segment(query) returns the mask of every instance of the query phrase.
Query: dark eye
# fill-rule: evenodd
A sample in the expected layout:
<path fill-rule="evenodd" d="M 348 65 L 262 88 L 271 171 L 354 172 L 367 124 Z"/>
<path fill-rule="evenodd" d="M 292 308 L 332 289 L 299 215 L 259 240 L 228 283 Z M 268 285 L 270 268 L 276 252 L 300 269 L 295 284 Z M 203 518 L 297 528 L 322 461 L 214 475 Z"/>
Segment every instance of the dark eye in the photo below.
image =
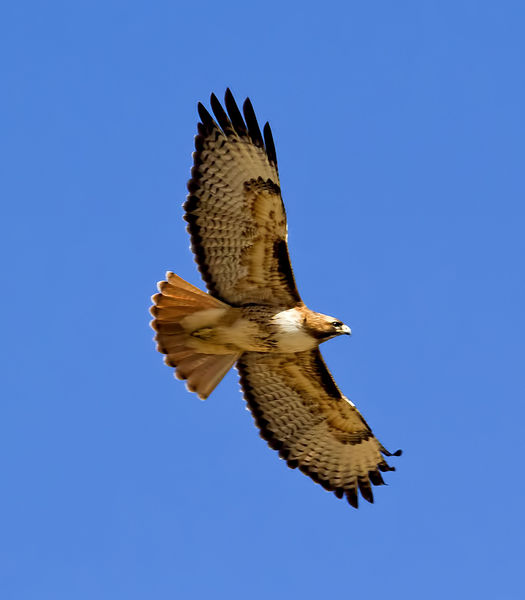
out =
<path fill-rule="evenodd" d="M 343 323 L 339 321 L 335 321 L 330 324 L 334 327 L 337 328 L 344 326 L 343 325 Z"/>

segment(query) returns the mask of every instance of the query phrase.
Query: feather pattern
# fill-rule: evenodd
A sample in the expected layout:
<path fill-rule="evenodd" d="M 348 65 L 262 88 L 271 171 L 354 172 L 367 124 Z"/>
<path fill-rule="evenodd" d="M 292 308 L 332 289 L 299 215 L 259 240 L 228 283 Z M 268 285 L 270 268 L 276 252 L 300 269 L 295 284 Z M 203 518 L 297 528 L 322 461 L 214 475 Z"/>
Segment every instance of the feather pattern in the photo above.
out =
<path fill-rule="evenodd" d="M 209 290 L 212 295 L 234 306 L 257 302 L 291 308 L 301 301 L 295 282 L 288 253 L 286 216 L 281 196 L 274 145 L 269 125 L 265 125 L 263 138 L 251 103 L 248 99 L 243 105 L 244 119 L 229 89 L 225 97 L 226 112 L 214 94 L 210 98 L 216 121 L 203 105 L 199 104 L 200 122 L 196 139 L 192 177 L 188 184 L 189 195 L 185 204 L 185 215 L 197 263 Z"/>
<path fill-rule="evenodd" d="M 369 502 L 374 502 L 370 484 L 381 485 L 383 481 L 378 470 L 394 470 L 384 459 L 383 454 L 387 454 L 355 406 L 342 394 L 332 378 L 317 348 L 315 350 L 292 354 L 244 353 L 237 363 L 245 398 L 264 439 L 285 459 L 290 467 L 298 468 L 326 489 L 333 492 L 339 497 L 345 496 L 352 506 L 357 506 L 357 491 Z"/>

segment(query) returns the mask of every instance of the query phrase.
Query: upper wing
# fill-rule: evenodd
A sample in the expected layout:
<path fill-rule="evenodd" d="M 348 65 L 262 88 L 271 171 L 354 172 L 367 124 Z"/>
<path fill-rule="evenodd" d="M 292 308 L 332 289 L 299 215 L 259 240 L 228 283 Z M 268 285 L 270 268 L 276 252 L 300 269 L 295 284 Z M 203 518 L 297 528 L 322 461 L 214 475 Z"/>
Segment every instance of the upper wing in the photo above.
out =
<path fill-rule="evenodd" d="M 201 273 L 211 294 L 232 305 L 240 305 L 252 302 L 273 304 L 293 307 L 300 301 L 288 255 L 286 217 L 280 191 L 275 149 L 269 124 L 265 124 L 263 140 L 250 100 L 246 100 L 243 107 L 244 119 L 230 91 L 225 96 L 226 113 L 215 96 L 211 95 L 211 103 L 217 123 L 200 103 L 198 107 L 202 122 L 198 124 L 198 134 L 195 139 L 194 165 L 192 169 L 192 177 L 188 183 L 189 196 L 184 206 L 193 249 Z"/>
<path fill-rule="evenodd" d="M 285 459 L 291 468 L 297 467 L 326 489 L 334 492 L 340 499 L 344 494 L 351 505 L 358 507 L 358 489 L 366 500 L 374 502 L 370 483 L 380 485 L 384 483 L 380 471 L 396 470 L 387 464 L 382 455 L 393 456 L 378 441 L 357 409 L 339 390 L 327 368 L 318 349 L 295 354 L 243 353 L 237 364 L 246 400 L 264 439 Z"/>

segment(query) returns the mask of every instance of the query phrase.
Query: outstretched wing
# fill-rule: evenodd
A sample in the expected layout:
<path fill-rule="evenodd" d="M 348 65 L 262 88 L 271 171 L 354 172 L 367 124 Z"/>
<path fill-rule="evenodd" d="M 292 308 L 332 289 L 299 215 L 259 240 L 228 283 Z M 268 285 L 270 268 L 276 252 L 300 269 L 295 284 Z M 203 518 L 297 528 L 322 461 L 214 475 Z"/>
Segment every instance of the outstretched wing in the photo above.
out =
<path fill-rule="evenodd" d="M 373 502 L 372 486 L 385 484 L 380 473 L 395 469 L 387 464 L 382 455 L 393 456 L 378 441 L 357 409 L 339 390 L 325 364 L 318 349 L 294 354 L 244 353 L 237 363 L 245 398 L 263 437 L 273 449 L 277 450 L 291 468 L 298 468 L 326 489 L 334 492 L 339 499 L 345 496 L 350 504 L 358 508 L 358 489 L 366 500 Z"/>
<path fill-rule="evenodd" d="M 246 100 L 243 106 L 244 118 L 240 112 L 231 93 L 228 89 L 225 96 L 226 113 L 215 96 L 211 95 L 211 104 L 216 122 L 200 102 L 198 107 L 201 120 L 195 140 L 194 165 L 192 169 L 192 177 L 188 183 L 189 196 L 184 206 L 193 250 L 201 273 L 211 294 L 234 306 L 250 303 L 262 303 L 292 307 L 301 301 L 296 287 L 288 253 L 286 216 L 280 192 L 276 155 L 269 123 L 264 126 L 264 138 L 261 133 L 250 100 Z"/>

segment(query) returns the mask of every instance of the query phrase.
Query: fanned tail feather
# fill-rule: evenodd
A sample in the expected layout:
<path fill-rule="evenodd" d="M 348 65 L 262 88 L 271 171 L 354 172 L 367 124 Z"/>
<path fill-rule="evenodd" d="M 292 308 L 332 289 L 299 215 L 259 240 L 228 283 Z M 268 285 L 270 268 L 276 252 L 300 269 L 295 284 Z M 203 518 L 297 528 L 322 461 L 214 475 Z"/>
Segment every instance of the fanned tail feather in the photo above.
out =
<path fill-rule="evenodd" d="M 157 350 L 166 355 L 164 363 L 175 368 L 175 376 L 186 381 L 188 390 L 196 392 L 201 399 L 206 399 L 239 357 L 235 354 L 205 354 L 197 352 L 190 344 L 190 335 L 180 323 L 184 318 L 198 311 L 228 308 L 226 304 L 195 287 L 173 273 L 167 272 L 166 280 L 158 283 L 159 293 L 152 296 L 153 305 L 150 310 L 154 318 L 151 325 L 156 332 Z"/>

